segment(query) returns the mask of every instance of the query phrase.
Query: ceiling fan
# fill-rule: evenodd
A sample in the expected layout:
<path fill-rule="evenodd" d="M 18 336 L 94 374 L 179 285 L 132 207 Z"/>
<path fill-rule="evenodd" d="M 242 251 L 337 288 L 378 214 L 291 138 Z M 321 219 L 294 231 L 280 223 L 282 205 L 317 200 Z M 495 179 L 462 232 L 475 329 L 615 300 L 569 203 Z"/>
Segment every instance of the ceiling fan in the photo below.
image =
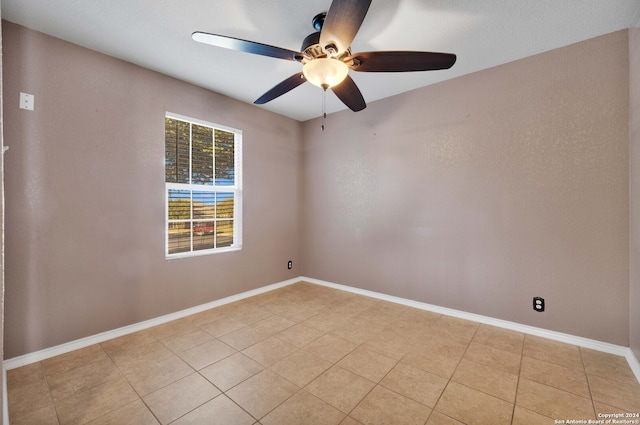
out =
<path fill-rule="evenodd" d="M 333 0 L 328 12 L 316 15 L 312 21 L 315 32 L 306 37 L 299 52 L 242 39 L 197 31 L 192 34 L 193 40 L 219 47 L 281 59 L 300 62 L 303 66 L 302 71 L 295 74 L 276 85 L 256 100 L 254 104 L 264 104 L 286 93 L 307 81 L 326 90 L 330 88 L 343 103 L 353 111 L 359 111 L 367 107 L 364 99 L 356 84 L 348 74 L 349 70 L 360 72 L 404 72 L 449 69 L 456 62 L 456 54 L 409 51 L 380 51 L 351 53 L 350 46 L 364 19 L 372 0 Z"/>

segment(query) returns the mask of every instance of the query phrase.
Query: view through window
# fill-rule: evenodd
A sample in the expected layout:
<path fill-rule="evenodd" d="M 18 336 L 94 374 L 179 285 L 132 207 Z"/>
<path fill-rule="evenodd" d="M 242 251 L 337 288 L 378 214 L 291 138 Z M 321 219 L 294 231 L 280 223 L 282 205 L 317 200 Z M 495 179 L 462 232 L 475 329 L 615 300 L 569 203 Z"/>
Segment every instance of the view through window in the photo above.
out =
<path fill-rule="evenodd" d="M 166 253 L 167 257 L 191 256 L 241 248 L 241 149 L 242 139 L 240 131 L 180 116 L 167 114 L 165 118 Z"/>

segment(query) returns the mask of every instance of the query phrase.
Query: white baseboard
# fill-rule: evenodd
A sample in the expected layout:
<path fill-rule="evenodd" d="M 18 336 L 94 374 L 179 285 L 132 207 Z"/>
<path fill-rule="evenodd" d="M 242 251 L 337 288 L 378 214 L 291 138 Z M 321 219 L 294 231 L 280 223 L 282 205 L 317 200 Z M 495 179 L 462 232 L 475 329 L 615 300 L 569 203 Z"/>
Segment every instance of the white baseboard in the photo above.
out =
<path fill-rule="evenodd" d="M 5 370 L 9 370 L 44 360 L 59 355 L 63 354 L 135 332 L 150 328 L 159 325 L 220 306 L 287 286 L 301 281 L 300 277 L 269 285 L 211 302 L 141 322 L 91 336 L 13 358 L 4 361 L 3 366 Z"/>
<path fill-rule="evenodd" d="M 627 353 L 625 357 L 629 365 L 637 379 L 639 383 L 640 381 L 640 363 L 639 359 L 635 356 L 634 351 L 629 348 Z"/>
<path fill-rule="evenodd" d="M 298 277 L 263 287 L 170 314 L 95 335 L 7 360 L 2 363 L 5 371 L 37 362 L 62 354 L 165 323 L 226 304 L 287 286 L 302 281 L 370 297 L 411 307 L 447 315 L 524 333 L 625 357 L 639 382 L 640 382 L 640 364 L 630 348 L 572 335 L 466 312 L 402 298 L 340 284 L 307 277 Z"/>

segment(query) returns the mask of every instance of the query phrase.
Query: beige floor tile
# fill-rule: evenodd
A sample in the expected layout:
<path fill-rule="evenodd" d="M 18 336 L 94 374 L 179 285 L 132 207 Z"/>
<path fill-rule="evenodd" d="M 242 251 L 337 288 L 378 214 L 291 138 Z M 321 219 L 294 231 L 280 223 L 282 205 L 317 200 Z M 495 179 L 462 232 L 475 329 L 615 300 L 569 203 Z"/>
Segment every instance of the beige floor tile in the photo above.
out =
<path fill-rule="evenodd" d="M 15 418 L 33 410 L 45 409 L 49 407 L 53 407 L 53 402 L 45 376 L 42 361 L 36 363 L 7 371 L 8 403 L 9 410 Z"/>
<path fill-rule="evenodd" d="M 198 328 L 189 328 L 182 333 L 174 334 L 161 339 L 160 340 L 165 346 L 175 353 L 179 353 L 205 343 L 214 339 L 214 337 L 208 333 Z"/>
<path fill-rule="evenodd" d="M 266 425 L 338 425 L 346 415 L 303 389 L 261 419 L 261 424 Z"/>
<path fill-rule="evenodd" d="M 523 355 L 567 367 L 573 368 L 579 370 L 584 370 L 582 358 L 579 348 L 575 346 L 526 334 L 523 351 Z"/>
<path fill-rule="evenodd" d="M 120 370 L 139 395 L 143 396 L 162 388 L 169 384 L 185 377 L 193 373 L 193 369 L 177 356 L 172 354 L 171 356 L 154 361 L 146 362 L 139 362 L 134 367 Z"/>
<path fill-rule="evenodd" d="M 503 371 L 511 374 L 518 375 L 519 373 L 522 356 L 518 354 L 484 345 L 476 342 L 472 342 L 465 353 L 463 358 L 489 367 L 494 369 Z"/>
<path fill-rule="evenodd" d="M 426 344 L 429 340 L 433 338 L 435 334 L 431 326 L 427 325 L 422 326 L 412 322 L 405 322 L 405 319 L 399 319 L 387 327 L 387 329 L 391 329 L 396 333 L 409 342 L 410 346 L 416 344 Z M 464 343 L 468 345 L 466 341 Z"/>
<path fill-rule="evenodd" d="M 78 362 L 73 362 L 78 366 L 72 369 L 60 370 L 63 368 L 57 367 L 49 369 L 46 362 L 44 363 L 45 367 L 45 374 L 53 400 L 56 401 L 67 397 L 76 392 L 81 392 L 114 379 L 121 378 L 121 373 L 110 359 L 103 352 L 104 356 L 97 356 L 95 360 L 82 364 Z"/>
<path fill-rule="evenodd" d="M 453 381 L 496 397 L 506 401 L 514 404 L 518 382 L 518 375 L 510 373 L 468 360 L 463 358 L 454 373 L 451 379 Z"/>
<path fill-rule="evenodd" d="M 589 374 L 587 374 L 588 379 L 593 399 L 611 406 L 615 406 L 633 413 L 640 412 L 640 383 L 636 382 L 632 383 L 616 381 Z"/>
<path fill-rule="evenodd" d="M 435 407 L 435 410 L 446 415 L 469 425 L 508 425 L 511 423 L 513 408 L 513 404 L 454 382 L 450 382 L 444 392 L 442 396 Z"/>
<path fill-rule="evenodd" d="M 263 365 L 263 366 L 268 367 L 276 363 L 297 350 L 297 347 L 272 336 L 257 343 L 243 350 L 242 353 Z"/>
<path fill-rule="evenodd" d="M 100 345 L 111 358 L 118 355 L 123 351 L 131 351 L 151 343 L 157 343 L 158 339 L 153 336 L 147 329 L 142 331 L 136 332 L 116 338 L 100 343 Z"/>
<path fill-rule="evenodd" d="M 563 419 L 568 418 L 589 420 L 587 419 L 595 419 L 595 415 L 592 402 L 591 400 L 562 390 L 539 383 L 524 378 L 520 378 L 517 394 L 516 404 L 522 407 L 548 417 L 556 419 Z"/>
<path fill-rule="evenodd" d="M 632 384 L 638 382 L 630 367 L 625 357 L 584 348 L 580 348 L 583 360 L 585 366 L 585 370 L 588 374 L 595 375 L 612 380 L 624 382 Z"/>
<path fill-rule="evenodd" d="M 335 329 L 339 329 L 346 325 L 352 318 L 354 314 L 346 313 L 337 313 L 329 311 L 324 311 L 307 319 L 302 323 L 319 331 L 325 333 L 330 332 Z"/>
<path fill-rule="evenodd" d="M 299 305 L 286 311 L 278 313 L 279 316 L 286 318 L 296 323 L 300 323 L 320 313 L 324 309 L 319 303 L 311 301 L 312 302 L 306 302 Z"/>
<path fill-rule="evenodd" d="M 36 408 L 20 411 L 15 411 L 10 409 L 10 415 L 9 417 L 11 425 L 59 425 L 57 414 L 53 404 L 50 404 L 43 407 Z"/>
<path fill-rule="evenodd" d="M 255 423 L 255 419 L 227 397 L 224 395 L 220 395 L 213 399 L 172 423 L 172 425 L 250 425 Z"/>
<path fill-rule="evenodd" d="M 373 382 L 378 382 L 397 364 L 397 360 L 374 351 L 362 347 L 358 347 L 337 363 L 338 366 L 351 371 Z"/>
<path fill-rule="evenodd" d="M 249 300 L 242 304 L 242 300 L 238 305 L 236 309 L 232 312 L 230 316 L 248 325 L 253 324 L 270 316 L 274 314 L 274 310 L 270 309 L 263 305 L 248 305 Z"/>
<path fill-rule="evenodd" d="M 376 324 L 355 316 L 350 319 L 341 327 L 333 329 L 331 333 L 339 337 L 352 342 L 358 345 L 376 336 L 384 329 L 384 325 Z"/>
<path fill-rule="evenodd" d="M 362 425 L 362 423 L 356 420 L 349 416 L 345 417 L 347 418 L 344 418 L 340 425 Z"/>
<path fill-rule="evenodd" d="M 201 325 L 200 328 L 211 335 L 217 338 L 230 333 L 238 330 L 246 326 L 244 323 L 238 320 L 230 318 L 219 318 L 215 320 Z"/>
<path fill-rule="evenodd" d="M 95 420 L 88 423 L 87 425 L 159 425 L 159 423 L 143 402 L 141 400 L 137 400 L 123 407 L 110 412 L 107 414 Z"/>
<path fill-rule="evenodd" d="M 522 354 L 524 342 L 524 334 L 519 332 L 509 330 L 483 324 L 481 324 L 478 329 L 473 339 L 473 341 L 502 350 L 511 352 L 515 354 Z"/>
<path fill-rule="evenodd" d="M 376 299 L 359 295 L 354 295 L 348 298 L 338 298 L 335 302 L 331 303 L 328 310 L 335 314 L 347 314 L 353 316 L 357 315 L 374 306 L 380 303 L 380 301 Z"/>
<path fill-rule="evenodd" d="M 380 332 L 363 344 L 363 347 L 380 353 L 393 358 L 399 360 L 411 350 L 412 346 L 407 338 L 400 335 L 393 330 L 391 325 L 384 330 Z"/>
<path fill-rule="evenodd" d="M 338 361 L 355 349 L 357 345 L 334 335 L 326 334 L 321 337 L 306 345 L 303 349 L 317 355 L 322 358 L 333 363 Z"/>
<path fill-rule="evenodd" d="M 168 424 L 208 401 L 219 395 L 221 392 L 202 376 L 196 373 L 194 373 L 188 376 L 170 384 L 163 388 L 143 397 L 144 401 L 161 423 L 162 424 Z"/>
<path fill-rule="evenodd" d="M 94 387 L 86 391 L 76 393 L 62 400 L 56 401 L 56 408 L 60 425 L 77 425 L 86 423 L 98 418 L 114 410 L 118 409 L 138 400 L 138 396 L 124 379 L 119 378 Z"/>
<path fill-rule="evenodd" d="M 223 306 L 212 308 L 207 310 L 190 315 L 189 318 L 193 325 L 199 327 L 205 326 L 207 324 L 227 317 L 224 311 Z"/>
<path fill-rule="evenodd" d="M 297 323 L 278 315 L 272 315 L 253 324 L 252 326 L 269 334 L 272 335 L 291 327 Z"/>
<path fill-rule="evenodd" d="M 334 366 L 321 375 L 304 388 L 310 392 L 345 413 L 349 413 L 371 390 L 376 384 L 354 373 L 340 367 Z"/>
<path fill-rule="evenodd" d="M 47 359 L 42 362 L 46 376 L 51 376 L 63 374 L 70 370 L 73 370 L 99 361 L 108 360 L 107 352 L 98 344 L 95 344 L 90 346 Z"/>
<path fill-rule="evenodd" d="M 514 410 L 514 417 L 511 425 L 550 425 L 556 423 L 554 418 L 550 418 L 524 408 L 517 405 Z M 570 418 L 560 419 L 565 420 Z M 576 417 L 571 419 L 577 419 Z"/>
<path fill-rule="evenodd" d="M 117 351 L 108 354 L 112 360 L 121 371 L 124 371 L 140 367 L 151 363 L 158 362 L 177 356 L 163 344 L 159 341 L 155 341 L 146 343 L 139 345 L 134 343 L 130 348 L 122 344 Z"/>
<path fill-rule="evenodd" d="M 46 384 L 44 373 L 44 367 L 42 362 L 36 362 L 27 365 L 12 369 L 6 370 L 7 384 L 15 389 L 19 389 L 23 387 L 27 387 L 36 384 Z"/>
<path fill-rule="evenodd" d="M 274 335 L 283 341 L 300 348 L 314 341 L 324 335 L 323 333 L 315 329 L 300 323 L 299 323 Z"/>
<path fill-rule="evenodd" d="M 148 329 L 148 332 L 156 338 L 160 340 L 176 335 L 185 334 L 197 329 L 192 317 L 187 317 L 175 320 L 174 320 Z"/>
<path fill-rule="evenodd" d="M 385 388 L 377 385 L 349 415 L 366 425 L 386 425 L 390 424 L 399 425 L 421 425 L 425 423 L 431 412 L 431 409 L 423 405 Z"/>
<path fill-rule="evenodd" d="M 236 353 L 201 370 L 200 373 L 222 391 L 226 391 L 242 382 L 263 370 L 263 366 L 241 353 Z"/>
<path fill-rule="evenodd" d="M 452 338 L 445 339 L 432 335 L 427 342 L 422 342 L 416 345 L 403 357 L 402 362 L 435 374 L 444 378 L 449 379 L 460 361 L 467 347 L 467 344 L 456 339 Z"/>
<path fill-rule="evenodd" d="M 402 305 L 385 302 L 380 302 L 373 306 L 368 308 L 355 316 L 365 320 L 376 325 L 385 326 L 399 319 L 408 308 Z"/>
<path fill-rule="evenodd" d="M 273 314 L 280 314 L 295 308 L 296 305 L 302 301 L 302 297 L 297 294 L 290 291 L 284 291 L 275 295 L 269 299 L 264 301 L 261 305 L 268 310 Z"/>
<path fill-rule="evenodd" d="M 296 386 L 273 372 L 269 370 L 264 370 L 231 389 L 225 394 L 254 417 L 259 419 L 268 413 L 298 391 L 299 387 Z"/>
<path fill-rule="evenodd" d="M 429 418 L 426 425 L 466 425 L 454 419 L 439 412 L 433 411 Z"/>
<path fill-rule="evenodd" d="M 426 326 L 431 325 L 437 322 L 442 315 L 442 314 L 427 310 L 416 308 L 410 308 L 404 311 L 400 319 L 404 321 L 407 320 L 413 323 L 417 324 L 421 326 Z"/>
<path fill-rule="evenodd" d="M 271 370 L 302 388 L 332 366 L 331 363 L 308 351 L 300 350 L 279 361 L 272 366 Z"/>
<path fill-rule="evenodd" d="M 413 308 L 405 310 L 401 316 L 397 320 L 393 322 L 393 327 L 405 327 L 409 329 L 422 329 L 429 328 L 436 323 L 437 323 L 441 316 L 441 314 L 430 311 Z"/>
<path fill-rule="evenodd" d="M 179 356 L 195 370 L 199 370 L 231 355 L 236 353 L 236 350 L 217 339 L 212 340 L 180 353 Z"/>
<path fill-rule="evenodd" d="M 436 375 L 406 364 L 399 363 L 388 373 L 379 384 L 409 398 L 419 402 L 429 407 L 434 407 L 447 384 L 447 380 Z"/>
<path fill-rule="evenodd" d="M 596 401 L 594 401 L 594 405 L 597 417 L 600 418 L 599 414 L 610 414 L 629 413 L 633 413 L 635 412 L 630 412 L 625 410 L 618 407 L 607 405 L 607 404 Z"/>
<path fill-rule="evenodd" d="M 269 337 L 270 335 L 266 332 L 257 329 L 251 326 L 246 326 L 244 327 L 219 337 L 220 340 L 234 348 L 240 351 Z"/>
<path fill-rule="evenodd" d="M 524 356 L 522 362 L 522 366 L 520 376 L 524 378 L 551 386 L 560 389 L 588 398 L 591 397 L 586 375 L 583 371 L 566 367 Z"/>
<path fill-rule="evenodd" d="M 473 338 L 479 326 L 478 323 L 467 320 L 449 316 L 442 315 L 436 323 L 432 325 L 432 330 L 437 334 L 444 336 L 453 336 L 469 341 Z"/>

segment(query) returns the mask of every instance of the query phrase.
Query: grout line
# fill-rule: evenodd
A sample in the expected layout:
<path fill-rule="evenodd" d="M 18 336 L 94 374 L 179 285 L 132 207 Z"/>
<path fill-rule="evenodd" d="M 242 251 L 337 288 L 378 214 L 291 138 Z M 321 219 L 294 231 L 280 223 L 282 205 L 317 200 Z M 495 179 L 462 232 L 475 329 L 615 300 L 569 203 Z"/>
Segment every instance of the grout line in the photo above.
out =
<path fill-rule="evenodd" d="M 581 347 L 579 347 L 579 351 L 583 368 L 584 373 L 588 388 L 594 415 L 594 418 L 597 418 L 597 409 L 595 405 L 594 395 L 591 387 L 591 383 L 587 373 L 587 370 L 585 360 L 583 355 L 583 351 Z"/>
<path fill-rule="evenodd" d="M 512 425 L 515 419 L 515 413 L 517 405 L 518 397 L 518 393 L 522 372 L 524 356 L 524 347 L 525 343 L 526 335 L 522 338 L 522 344 L 520 348 L 520 364 L 518 372 L 517 379 L 516 388 L 514 397 L 512 414 L 511 421 Z"/>
<path fill-rule="evenodd" d="M 140 394 L 132 384 L 124 373 L 121 369 L 116 363 L 114 359 L 106 349 L 99 343 L 97 344 L 105 353 L 114 366 L 118 371 L 118 372 L 127 383 L 134 393 L 135 393 L 139 400 L 151 414 L 154 417 L 158 424 L 162 424 L 160 420 L 153 411 Z M 154 335 L 149 335 L 153 338 L 158 342 L 160 342 Z M 102 416 L 102 417 L 114 411 L 113 410 Z"/>

